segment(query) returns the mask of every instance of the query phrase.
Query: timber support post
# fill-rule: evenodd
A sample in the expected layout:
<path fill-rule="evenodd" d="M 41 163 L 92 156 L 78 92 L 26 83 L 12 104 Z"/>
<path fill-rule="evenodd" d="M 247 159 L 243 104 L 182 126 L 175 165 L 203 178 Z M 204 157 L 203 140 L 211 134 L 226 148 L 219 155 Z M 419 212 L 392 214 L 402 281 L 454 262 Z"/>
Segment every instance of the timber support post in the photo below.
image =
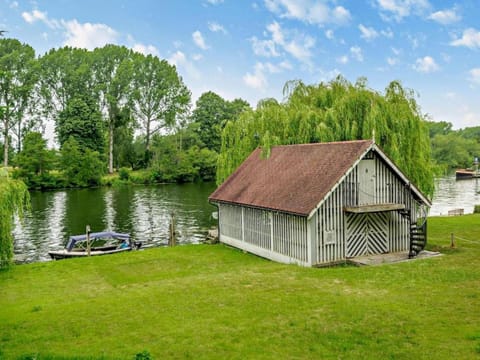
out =
<path fill-rule="evenodd" d="M 450 246 L 451 248 L 455 248 L 455 240 L 454 233 L 451 233 L 451 242 Z"/>
<path fill-rule="evenodd" d="M 170 247 L 172 247 L 176 245 L 176 237 L 175 220 L 175 216 L 174 212 L 172 212 L 169 226 L 169 241 L 168 243 Z"/>

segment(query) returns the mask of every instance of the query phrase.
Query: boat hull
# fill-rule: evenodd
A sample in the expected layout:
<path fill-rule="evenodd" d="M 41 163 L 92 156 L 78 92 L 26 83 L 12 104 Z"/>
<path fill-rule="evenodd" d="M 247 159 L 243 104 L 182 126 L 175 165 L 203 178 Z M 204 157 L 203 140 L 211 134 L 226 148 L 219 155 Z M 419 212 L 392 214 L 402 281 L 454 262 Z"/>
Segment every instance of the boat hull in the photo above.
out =
<path fill-rule="evenodd" d="M 480 174 L 479 174 L 472 170 L 463 169 L 461 170 L 457 170 L 456 173 L 456 179 L 458 180 L 462 180 L 476 178 L 480 177 Z"/>
<path fill-rule="evenodd" d="M 97 256 L 114 254 L 129 251 L 133 249 L 130 247 L 126 248 L 117 249 L 109 250 L 94 250 L 90 251 L 90 256 L 87 251 L 69 251 L 65 249 L 60 250 L 56 251 L 49 251 L 49 255 L 53 260 L 57 260 L 69 258 L 76 258 L 92 256 Z"/>

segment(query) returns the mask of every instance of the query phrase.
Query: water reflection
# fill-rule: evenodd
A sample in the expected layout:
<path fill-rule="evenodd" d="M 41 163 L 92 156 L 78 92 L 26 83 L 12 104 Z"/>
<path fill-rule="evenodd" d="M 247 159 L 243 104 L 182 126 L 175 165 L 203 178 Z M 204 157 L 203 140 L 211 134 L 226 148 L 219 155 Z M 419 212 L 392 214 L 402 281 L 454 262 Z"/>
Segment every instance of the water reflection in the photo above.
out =
<path fill-rule="evenodd" d="M 437 179 L 435 183 L 435 194 L 432 203 L 432 207 L 429 214 L 430 216 L 447 215 L 449 210 L 461 208 L 464 209 L 464 214 L 472 213 L 475 205 L 480 205 L 480 179 L 473 179 L 456 181 L 455 176 L 450 176 Z"/>
<path fill-rule="evenodd" d="M 203 184 L 168 185 L 152 186 L 134 186 L 115 188 L 81 189 L 50 192 L 31 192 L 31 210 L 27 213 L 23 222 L 15 221 L 14 236 L 14 252 L 17 261 L 42 261 L 49 260 L 48 251 L 61 249 L 71 235 L 84 233 L 87 223 L 95 231 L 111 230 L 130 234 L 134 240 L 142 241 L 145 247 L 159 246 L 168 244 L 168 230 L 171 214 L 174 213 L 177 227 L 177 243 L 197 243 L 203 239 L 205 231 L 216 223 L 211 215 L 215 208 L 207 202 L 208 195 L 215 189 L 214 183 Z"/>

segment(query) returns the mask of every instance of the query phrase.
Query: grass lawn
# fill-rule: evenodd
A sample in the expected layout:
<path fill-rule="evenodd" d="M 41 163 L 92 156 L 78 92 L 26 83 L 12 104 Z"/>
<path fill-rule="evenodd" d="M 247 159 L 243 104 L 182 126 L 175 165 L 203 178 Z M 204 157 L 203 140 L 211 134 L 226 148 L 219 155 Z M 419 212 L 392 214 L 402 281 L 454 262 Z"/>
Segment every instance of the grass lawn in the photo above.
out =
<path fill-rule="evenodd" d="M 0 359 L 133 359 L 141 352 L 153 359 L 468 359 L 480 357 L 480 214 L 467 216 L 429 218 L 429 248 L 443 252 L 444 256 L 428 259 L 371 267 L 358 268 L 350 266 L 316 269 L 274 263 L 221 245 L 197 245 L 155 249 L 96 258 L 77 259 L 17 266 L 0 273 Z M 474 241 L 457 240 L 457 249 L 449 249 L 451 232 L 461 238 Z"/>

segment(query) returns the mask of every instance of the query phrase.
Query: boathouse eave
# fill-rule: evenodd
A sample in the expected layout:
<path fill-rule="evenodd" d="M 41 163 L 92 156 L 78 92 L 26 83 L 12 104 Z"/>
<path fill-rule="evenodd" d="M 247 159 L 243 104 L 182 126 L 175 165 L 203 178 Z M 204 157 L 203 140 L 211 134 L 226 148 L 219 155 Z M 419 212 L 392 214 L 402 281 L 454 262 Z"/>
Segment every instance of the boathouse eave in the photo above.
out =
<path fill-rule="evenodd" d="M 405 185 L 406 184 L 410 185 L 411 189 L 415 194 L 427 207 L 431 207 L 431 201 L 421 193 L 415 185 L 413 185 L 403 173 L 373 141 L 372 143 L 359 157 L 352 165 L 348 170 L 335 184 L 330 190 L 310 213 L 307 218 L 308 221 L 314 216 L 316 212 L 323 204 L 326 200 L 337 188 L 361 161 L 369 151 L 375 151 L 387 164 L 393 171 L 402 181 Z"/>
<path fill-rule="evenodd" d="M 282 213 L 307 218 L 308 214 L 289 211 L 284 210 L 282 209 L 278 209 L 266 207 L 256 206 L 254 205 L 235 202 L 224 201 L 212 199 L 208 201 L 213 205 L 218 207 L 218 204 L 234 205 L 235 206 L 244 207 L 261 210 L 274 212 L 277 213 Z"/>

